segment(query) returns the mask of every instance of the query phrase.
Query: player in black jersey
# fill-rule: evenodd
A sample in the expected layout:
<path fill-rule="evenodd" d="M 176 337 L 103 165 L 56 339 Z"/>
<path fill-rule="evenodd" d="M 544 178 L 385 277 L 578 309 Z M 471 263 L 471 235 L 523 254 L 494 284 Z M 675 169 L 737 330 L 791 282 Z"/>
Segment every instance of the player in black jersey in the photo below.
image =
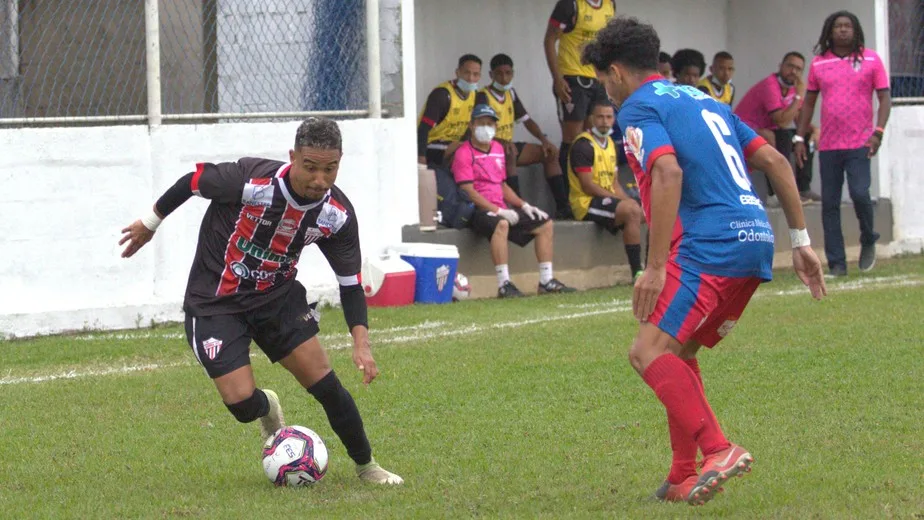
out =
<path fill-rule="evenodd" d="M 248 423 L 260 419 L 264 441 L 285 423 L 277 394 L 269 389 L 257 389 L 249 359 L 249 345 L 253 339 L 272 362 L 280 362 L 323 407 L 333 429 L 356 464 L 356 472 L 361 480 L 383 484 L 401 484 L 403 479 L 375 463 L 358 409 L 350 393 L 340 384 L 317 337 L 318 325 L 314 306 L 307 303 L 305 288 L 295 279 L 297 263 L 304 246 L 316 243 L 334 270 L 340 284 L 340 298 L 353 341 L 353 362 L 364 372 L 363 383 L 368 385 L 379 373 L 369 347 L 366 300 L 360 284 L 361 256 L 356 215 L 346 195 L 335 184 L 342 154 L 341 133 L 333 120 L 311 117 L 299 126 L 289 163 L 250 157 L 227 163 L 200 163 L 158 199 L 152 213 L 125 228 L 119 244 L 127 244 L 122 256 L 131 257 L 152 238 L 160 221 L 194 195 L 212 200 L 201 223 L 198 244 L 185 295 L 186 335 L 197 359 L 215 383 L 225 405 L 238 421 Z"/>

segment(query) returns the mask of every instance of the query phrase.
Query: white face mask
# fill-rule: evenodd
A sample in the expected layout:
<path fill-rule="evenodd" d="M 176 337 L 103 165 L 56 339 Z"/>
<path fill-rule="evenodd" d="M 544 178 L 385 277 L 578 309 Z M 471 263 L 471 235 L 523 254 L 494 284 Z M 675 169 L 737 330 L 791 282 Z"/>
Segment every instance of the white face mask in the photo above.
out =
<path fill-rule="evenodd" d="M 591 128 L 591 132 L 596 136 L 601 139 L 605 138 L 613 133 L 613 129 L 611 128 L 605 133 L 602 132 L 595 126 Z"/>
<path fill-rule="evenodd" d="M 496 90 L 503 91 L 509 91 L 513 86 L 512 82 L 507 84 L 508 85 L 502 85 L 495 81 L 493 82 L 493 86 Z"/>
<path fill-rule="evenodd" d="M 488 126 L 484 126 L 479 126 L 475 127 L 474 132 L 474 137 L 478 142 L 483 143 L 488 143 L 492 141 L 496 134 L 496 127 Z"/>
<path fill-rule="evenodd" d="M 467 92 L 475 92 L 478 88 L 478 83 L 470 83 L 463 79 L 459 78 L 456 81 L 458 86 L 462 91 Z"/>

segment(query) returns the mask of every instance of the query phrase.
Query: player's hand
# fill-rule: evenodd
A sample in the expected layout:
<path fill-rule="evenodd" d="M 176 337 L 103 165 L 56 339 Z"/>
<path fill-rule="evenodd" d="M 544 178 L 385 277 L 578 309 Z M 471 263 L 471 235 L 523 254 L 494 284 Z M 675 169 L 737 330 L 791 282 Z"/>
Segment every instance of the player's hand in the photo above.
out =
<path fill-rule="evenodd" d="M 806 96 L 807 86 L 802 77 L 799 75 L 794 86 L 796 90 L 797 95 L 798 95 L 804 100 L 805 94 Z"/>
<path fill-rule="evenodd" d="M 509 209 L 499 209 L 495 214 L 495 215 L 508 221 L 511 226 L 515 226 L 519 221 L 519 214 L 513 210 Z"/>
<path fill-rule="evenodd" d="M 550 141 L 546 138 L 543 138 L 541 142 L 542 149 L 543 153 L 543 158 L 546 159 L 553 160 L 557 159 L 559 153 L 559 149 Z"/>
<path fill-rule="evenodd" d="M 878 151 L 881 145 L 881 138 L 875 134 L 872 134 L 866 142 L 864 146 L 866 146 L 869 150 L 867 157 L 872 158 Z"/>
<path fill-rule="evenodd" d="M 363 371 L 363 384 L 368 385 L 378 376 L 379 372 L 375 361 L 372 355 L 369 343 L 367 331 L 363 330 L 354 334 L 354 344 L 352 356 L 353 361 L 358 370 Z"/>
<path fill-rule="evenodd" d="M 793 152 L 795 156 L 797 167 L 802 168 L 807 160 L 807 153 L 805 143 L 801 142 L 793 144 Z"/>
<path fill-rule="evenodd" d="M 554 85 L 554 89 L 555 93 L 559 100 L 567 104 L 571 102 L 571 91 L 570 87 L 564 78 L 560 76 L 555 80 Z"/>
<path fill-rule="evenodd" d="M 548 213 L 542 210 L 527 203 L 524 203 L 520 209 L 532 220 L 547 220 L 549 217 Z"/>
<path fill-rule="evenodd" d="M 658 299 L 664 287 L 666 280 L 666 267 L 654 268 L 650 266 L 644 270 L 643 274 L 639 277 L 634 286 L 633 299 L 633 315 L 641 322 L 645 322 L 654 310 Z"/>
<path fill-rule="evenodd" d="M 136 252 L 153 238 L 155 232 L 148 229 L 139 218 L 126 228 L 122 229 L 123 236 L 118 243 L 120 246 L 128 242 L 128 246 L 122 251 L 121 257 L 126 258 L 133 256 Z"/>
<path fill-rule="evenodd" d="M 821 263 L 814 251 L 810 246 L 793 248 L 793 266 L 799 278 L 810 290 L 813 298 L 820 300 L 827 294 L 825 282 Z"/>

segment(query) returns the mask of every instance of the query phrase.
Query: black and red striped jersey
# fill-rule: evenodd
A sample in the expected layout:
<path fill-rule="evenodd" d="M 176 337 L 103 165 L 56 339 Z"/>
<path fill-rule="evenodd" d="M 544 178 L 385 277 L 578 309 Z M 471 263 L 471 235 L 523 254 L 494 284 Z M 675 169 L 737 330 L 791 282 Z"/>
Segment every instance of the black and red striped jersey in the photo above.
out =
<path fill-rule="evenodd" d="M 193 194 L 212 200 L 201 223 L 197 248 L 184 299 L 184 311 L 195 316 L 238 313 L 255 308 L 286 294 L 296 275 L 299 257 L 305 246 L 316 243 L 336 274 L 341 285 L 358 285 L 361 268 L 361 255 L 356 216 L 351 203 L 344 193 L 334 185 L 320 201 L 305 200 L 295 194 L 287 177 L 291 164 L 260 158 L 243 158 L 236 162 L 198 164 L 190 185 Z"/>

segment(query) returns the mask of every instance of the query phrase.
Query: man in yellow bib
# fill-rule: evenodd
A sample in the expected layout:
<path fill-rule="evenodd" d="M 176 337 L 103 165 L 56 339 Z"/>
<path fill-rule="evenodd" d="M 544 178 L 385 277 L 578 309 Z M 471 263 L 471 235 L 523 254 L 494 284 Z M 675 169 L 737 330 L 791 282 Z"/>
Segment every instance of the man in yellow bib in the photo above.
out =
<path fill-rule="evenodd" d="M 722 103 L 731 106 L 734 100 L 735 92 L 735 87 L 731 82 L 734 71 L 734 59 L 732 55 L 725 51 L 721 51 L 715 54 L 710 70 L 710 75 L 703 78 L 697 83 L 697 88 Z"/>
<path fill-rule="evenodd" d="M 559 0 L 556 4 L 547 28 L 544 40 L 544 50 L 553 81 L 553 90 L 557 100 L 562 137 L 560 153 L 560 164 L 562 171 L 566 170 L 569 147 L 578 134 L 591 126 L 588 120 L 592 108 L 597 101 L 604 101 L 608 99 L 605 91 L 597 79 L 596 72 L 592 66 L 582 64 L 581 53 L 585 44 L 593 39 L 596 35 L 616 13 L 615 0 Z"/>
<path fill-rule="evenodd" d="M 526 166 L 543 163 L 544 171 L 556 204 L 556 218 L 566 209 L 570 215 L 570 206 L 558 157 L 558 149 L 547 137 L 525 109 L 513 86 L 514 71 L 512 58 L 505 54 L 497 54 L 490 61 L 490 76 L 493 83 L 477 92 L 475 104 L 488 104 L 498 114 L 496 137 L 505 147 L 508 160 L 515 161 L 516 166 Z M 514 128 L 517 123 L 523 123 L 525 127 L 541 144 L 521 142 L 514 142 Z M 516 193 L 520 193 L 516 169 L 512 168 L 506 182 Z"/>
<path fill-rule="evenodd" d="M 615 144 L 611 136 L 615 118 L 614 107 L 608 102 L 599 102 L 593 107 L 591 117 L 593 125 L 590 130 L 579 135 L 571 146 L 568 167 L 570 187 L 570 200 L 575 219 L 595 222 L 615 235 L 621 229 L 633 281 L 642 273 L 641 256 L 641 224 L 644 217 L 640 205 L 627 194 L 617 179 L 617 152 Z"/>
<path fill-rule="evenodd" d="M 482 60 L 473 54 L 466 54 L 459 58 L 456 72 L 456 79 L 443 82 L 432 90 L 426 101 L 419 119 L 417 136 L 418 162 L 433 167 L 444 166 L 444 160 L 460 143 L 468 128 L 481 74 Z"/>

